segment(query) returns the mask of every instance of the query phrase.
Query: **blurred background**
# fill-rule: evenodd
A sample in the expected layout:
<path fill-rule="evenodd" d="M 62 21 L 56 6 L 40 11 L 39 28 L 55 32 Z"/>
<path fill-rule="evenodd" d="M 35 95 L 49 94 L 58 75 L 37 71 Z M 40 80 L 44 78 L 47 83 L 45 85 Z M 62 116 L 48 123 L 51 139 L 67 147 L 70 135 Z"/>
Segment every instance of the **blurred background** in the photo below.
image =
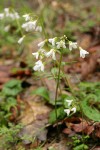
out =
<path fill-rule="evenodd" d="M 51 143 L 54 136 L 54 131 L 53 127 L 43 130 L 40 136 L 40 131 L 38 131 L 39 128 L 43 128 L 48 122 L 48 118 L 50 111 L 54 109 L 54 103 L 47 100 L 45 103 L 46 98 L 45 94 L 49 91 L 50 99 L 54 99 L 55 93 L 55 86 L 56 84 L 54 79 L 50 80 L 47 77 L 51 74 L 37 74 L 37 73 L 33 71 L 33 66 L 35 61 L 31 53 L 37 51 L 37 44 L 45 38 L 44 34 L 38 33 L 33 33 L 27 36 L 21 45 L 18 44 L 18 39 L 22 36 L 21 31 L 21 25 L 23 22 L 23 17 L 20 17 L 19 22 L 8 20 L 5 17 L 4 20 L 0 19 L 0 142 L 5 144 L 6 149 L 2 148 L 0 150 L 5 150 L 9 148 L 9 142 L 10 144 L 10 150 L 16 149 L 21 150 L 34 148 L 38 147 L 42 140 L 44 143 L 44 149 L 41 150 L 46 150 L 45 145 L 46 142 Z M 91 109 L 90 112 L 85 115 L 92 120 L 96 118 L 100 121 L 100 57 L 100 0 L 34 0 L 0 0 L 0 15 L 4 10 L 4 8 L 8 8 L 12 9 L 17 12 L 21 16 L 25 14 L 30 13 L 34 14 L 42 18 L 44 28 L 47 38 L 53 38 L 53 37 L 66 35 L 69 40 L 78 42 L 81 47 L 89 52 L 89 55 L 85 59 L 79 58 L 79 52 L 76 50 L 71 53 L 70 54 L 67 48 L 63 55 L 63 60 L 67 62 L 76 62 L 64 67 L 65 74 L 68 74 L 71 83 L 73 87 L 77 84 L 82 83 L 79 88 L 83 91 L 82 95 L 78 92 L 75 93 L 77 97 L 81 100 L 85 97 L 90 96 L 92 100 L 88 104 L 87 110 Z M 63 79 L 61 82 L 61 88 L 63 89 L 63 93 L 70 97 L 70 93 L 68 89 L 68 86 Z M 42 95 L 40 91 L 40 96 L 32 95 L 32 92 L 37 89 L 42 86 L 47 87 L 47 90 L 42 89 Z M 98 141 L 98 137 L 100 140 L 100 124 L 97 131 L 95 129 L 96 139 L 93 144 Z M 18 126 L 20 123 L 24 125 L 24 127 L 18 138 L 14 138 L 14 142 L 12 137 L 16 137 L 22 127 Z M 61 136 L 61 149 L 55 147 L 60 150 L 65 150 L 64 144 L 62 142 L 66 143 L 66 138 L 64 142 Z M 23 135 L 30 135 L 31 139 L 25 139 L 23 140 Z M 53 71 L 52 68 L 53 64 L 51 62 L 47 69 Z M 34 140 L 34 135 L 37 135 L 37 141 Z M 92 110 L 90 106 L 94 106 Z M 91 115 L 91 111 L 94 114 L 95 115 Z M 39 75 L 42 76 L 40 80 Z M 98 109 L 98 112 L 96 109 L 96 112 L 94 108 Z M 31 143 L 33 139 L 35 142 Z M 36 130 L 36 133 L 32 132 Z M 20 140 L 24 143 L 19 142 Z M 10 123 L 14 125 L 8 124 Z M 50 139 L 47 137 L 51 137 Z"/>

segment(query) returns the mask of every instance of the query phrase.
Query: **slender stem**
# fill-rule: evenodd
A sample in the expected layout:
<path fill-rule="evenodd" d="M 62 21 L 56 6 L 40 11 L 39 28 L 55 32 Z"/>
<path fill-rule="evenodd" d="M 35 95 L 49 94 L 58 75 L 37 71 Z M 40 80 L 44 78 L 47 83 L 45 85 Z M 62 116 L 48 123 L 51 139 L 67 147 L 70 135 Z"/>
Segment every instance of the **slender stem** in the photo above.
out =
<path fill-rule="evenodd" d="M 40 22 L 42 27 L 42 33 L 45 39 L 47 39 L 47 35 L 45 31 L 44 23 L 43 10 L 42 8 L 41 14 L 39 18 L 40 18 Z"/>
<path fill-rule="evenodd" d="M 65 81 L 66 81 L 73 96 L 76 101 L 78 101 L 75 94 L 74 93 L 73 88 L 70 83 L 67 75 L 65 77 Z M 81 105 L 79 103 L 80 111 L 81 109 L 82 120 L 83 118 L 83 114 L 84 116 L 83 111 Z M 84 134 L 82 130 L 82 140 L 84 144 Z M 83 119 L 82 121 L 82 129 L 83 127 Z"/>
<path fill-rule="evenodd" d="M 21 34 L 22 37 L 23 35 L 23 34 L 20 23 L 18 19 L 15 19 L 16 22 Z M 13 9 L 12 10 L 15 14 L 15 10 Z"/>
<path fill-rule="evenodd" d="M 58 90 L 60 82 L 60 77 L 61 65 L 62 59 L 62 55 L 61 53 L 60 58 L 58 69 L 58 73 L 57 82 L 56 88 L 55 99 L 55 109 L 56 121 L 57 119 L 57 102 L 58 94 Z M 57 133 L 58 131 L 58 120 L 57 122 Z"/>

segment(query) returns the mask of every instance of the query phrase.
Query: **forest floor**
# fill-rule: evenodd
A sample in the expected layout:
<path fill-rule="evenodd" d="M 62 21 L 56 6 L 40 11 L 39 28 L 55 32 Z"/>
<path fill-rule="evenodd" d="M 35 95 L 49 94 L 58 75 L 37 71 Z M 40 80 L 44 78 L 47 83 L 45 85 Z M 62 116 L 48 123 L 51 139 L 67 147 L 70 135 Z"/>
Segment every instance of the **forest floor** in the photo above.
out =
<path fill-rule="evenodd" d="M 33 11 L 38 14 L 42 13 L 44 19 L 45 25 L 45 31 L 49 38 L 59 36 L 66 35 L 70 40 L 77 41 L 78 44 L 89 52 L 89 54 L 85 59 L 79 58 L 78 52 L 76 50 L 70 54 L 65 52 L 63 56 L 63 60 L 69 62 L 76 62 L 64 67 L 65 74 L 67 74 L 71 85 L 77 97 L 82 103 L 83 109 L 83 113 L 79 111 L 73 115 L 69 117 L 63 116 L 63 113 L 61 112 L 62 108 L 58 106 L 59 110 L 58 111 L 60 114 L 57 122 L 56 122 L 54 113 L 50 113 L 55 110 L 54 101 L 55 95 L 56 83 L 55 79 L 50 79 L 44 74 L 37 74 L 33 69 L 34 60 L 31 52 L 37 51 L 37 44 L 43 39 L 33 34 L 24 45 L 19 46 L 16 40 L 16 26 L 12 24 L 8 33 L 3 31 L 2 26 L 0 28 L 0 75 L 0 142 L 1 150 L 70 150 L 80 150 L 84 149 L 95 150 L 100 150 L 100 0 L 82 1 L 78 0 L 66 1 L 51 1 L 45 2 L 39 1 L 33 2 L 29 0 L 27 4 L 26 0 L 24 3 L 24 8 L 20 7 L 21 2 L 15 4 L 14 1 L 12 6 L 16 9 L 18 8 L 18 12 L 24 13 Z M 63 80 L 61 80 L 61 86 L 63 95 L 60 99 L 65 95 L 71 96 L 71 92 L 69 91 L 67 83 Z M 5 8 L 11 4 L 3 4 L 3 1 L 0 8 L 1 12 L 5 5 Z M 51 62 L 47 69 L 49 72 L 53 65 Z M 58 128 L 59 136 L 57 130 L 57 123 L 58 124 Z M 20 37 L 20 34 L 18 33 L 17 37 Z M 49 101 L 47 97 L 49 93 Z M 80 88 L 81 92 L 78 92 Z M 89 100 L 87 103 L 87 99 Z"/>

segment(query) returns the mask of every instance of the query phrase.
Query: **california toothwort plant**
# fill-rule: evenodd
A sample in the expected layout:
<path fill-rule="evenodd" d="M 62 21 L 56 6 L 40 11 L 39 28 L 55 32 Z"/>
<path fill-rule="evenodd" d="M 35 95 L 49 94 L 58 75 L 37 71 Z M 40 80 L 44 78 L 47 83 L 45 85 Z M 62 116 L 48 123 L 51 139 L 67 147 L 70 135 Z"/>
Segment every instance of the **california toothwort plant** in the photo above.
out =
<path fill-rule="evenodd" d="M 57 118 L 57 104 L 58 92 L 60 85 L 61 74 L 62 70 L 63 53 L 68 47 L 70 52 L 74 49 L 78 49 L 80 54 L 80 57 L 85 58 L 86 55 L 90 53 L 88 52 L 80 47 L 81 46 L 78 46 L 77 42 L 73 42 L 68 39 L 66 35 L 65 35 L 61 37 L 56 37 L 45 39 L 39 43 L 38 44 L 38 51 L 31 54 L 35 57 L 36 61 L 33 68 L 34 71 L 44 72 L 45 71 L 45 67 L 48 62 L 48 58 L 52 58 L 50 59 L 55 63 L 53 64 L 57 64 L 58 70 L 56 81 L 57 82 L 55 94 L 55 108 L 56 120 Z M 30 14 L 26 14 L 21 17 L 23 17 L 25 21 L 21 26 L 22 29 L 26 32 L 30 32 L 37 31 L 42 32 L 42 27 L 38 20 L 39 19 L 33 19 L 31 15 Z M 76 107 L 75 105 L 71 105 L 73 104 L 73 100 L 66 100 L 67 103 L 69 108 L 65 108 L 64 111 L 69 117 L 70 113 L 76 113 L 77 108 Z M 18 41 L 18 42 L 20 45 L 23 41 L 26 35 L 23 35 Z M 59 61 L 57 55 L 59 55 Z M 66 80 L 68 81 L 67 77 Z M 68 85 L 69 87 L 71 86 L 69 85 Z M 2 18 L 2 15 L 1 16 Z"/>
<path fill-rule="evenodd" d="M 63 50 L 64 50 L 68 47 L 70 52 L 71 51 L 74 49 L 78 49 L 80 54 L 80 57 L 85 58 L 85 55 L 90 53 L 78 46 L 77 42 L 73 42 L 68 40 L 68 39 L 65 34 L 64 36 L 60 37 L 56 37 L 43 40 L 43 41 L 38 44 L 38 48 L 39 48 L 37 52 L 31 54 L 36 58 L 37 62 L 36 60 L 34 67 L 32 68 L 36 71 L 40 71 L 44 72 L 45 71 L 45 67 L 48 61 L 49 56 L 53 62 L 57 62 L 58 64 L 58 70 L 57 83 L 55 95 L 55 106 L 56 120 L 57 118 L 57 102 L 58 94 L 58 90 L 60 86 L 60 75 L 62 70 L 61 66 L 62 67 L 61 63 L 62 65 L 63 54 Z M 73 100 L 66 100 L 67 103 L 69 108 L 65 108 L 64 111 L 67 115 L 68 116 L 69 116 L 71 112 L 72 114 L 76 112 L 77 109 L 76 106 L 73 106 L 71 105 Z M 58 55 L 56 54 L 60 55 L 60 59 L 58 61 L 56 56 L 56 55 Z M 70 86 L 69 84 L 68 86 Z"/>

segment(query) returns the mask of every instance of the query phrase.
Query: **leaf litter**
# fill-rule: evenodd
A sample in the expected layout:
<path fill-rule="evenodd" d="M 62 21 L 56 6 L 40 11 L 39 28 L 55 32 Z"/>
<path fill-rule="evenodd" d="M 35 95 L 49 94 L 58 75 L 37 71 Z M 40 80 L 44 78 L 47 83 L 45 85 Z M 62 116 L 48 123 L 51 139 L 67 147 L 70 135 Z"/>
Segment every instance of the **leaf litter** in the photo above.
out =
<path fill-rule="evenodd" d="M 14 66 L 12 61 L 11 63 L 10 61 L 10 65 L 1 64 L 0 67 L 0 89 L 2 89 L 4 84 L 8 81 L 12 79 L 20 79 L 23 81 L 25 81 L 23 85 L 23 89 L 25 89 L 25 91 L 20 93 L 17 97 L 16 99 L 17 99 L 18 106 L 17 106 L 20 113 L 18 115 L 16 109 L 12 108 L 11 109 L 12 115 L 9 119 L 13 121 L 16 120 L 24 125 L 23 129 L 21 131 L 19 136 L 21 136 L 21 137 L 30 135 L 31 140 L 25 139 L 23 139 L 23 143 L 26 145 L 30 144 L 34 138 L 35 137 L 36 138 L 33 147 L 38 146 L 38 142 L 37 142 L 35 146 L 36 139 L 38 139 L 38 141 L 46 141 L 47 140 L 47 136 L 49 129 L 46 127 L 51 126 L 48 124 L 49 114 L 52 109 L 52 106 L 42 100 L 44 99 L 39 96 L 30 94 L 32 90 L 33 91 L 42 85 L 42 86 L 46 86 L 46 87 L 50 93 L 50 99 L 54 99 L 55 95 L 55 82 L 54 80 L 50 80 L 50 81 L 46 78 L 43 79 L 42 83 L 33 79 L 33 76 L 32 71 L 28 66 L 26 62 L 21 61 L 18 65 L 16 62 Z M 100 53 L 99 51 L 100 47 L 100 43 L 99 38 L 100 30 L 99 26 L 94 26 L 93 28 L 89 29 L 89 33 L 85 33 L 85 32 L 80 35 L 78 32 L 76 33 L 78 36 L 80 45 L 85 48 L 90 52 L 90 56 L 85 59 L 84 60 L 80 59 L 77 60 L 77 52 L 74 53 L 76 54 L 75 58 L 72 56 L 65 56 L 64 59 L 69 61 L 69 62 L 74 59 L 79 62 L 77 62 L 73 65 L 64 68 L 66 72 L 67 73 L 71 75 L 75 73 L 77 73 L 79 78 L 78 82 L 83 80 L 91 82 L 100 81 L 100 74 L 99 70 L 100 64 Z M 74 118 L 72 117 L 61 121 L 62 126 L 64 124 L 64 128 L 62 132 L 66 135 L 72 136 L 77 133 L 83 133 L 88 135 L 92 135 L 96 137 L 100 138 L 100 124 L 98 123 L 93 122 L 89 120 L 80 118 L 75 116 Z M 61 4 L 55 3 L 52 2 L 53 7 L 58 7 L 68 13 L 69 17 L 68 18 L 76 19 L 78 17 L 76 12 L 76 14 L 72 14 L 73 8 L 73 6 L 69 4 L 69 3 L 65 5 L 63 2 Z M 45 150 L 49 147 L 54 148 L 60 150 L 67 150 L 66 143 L 67 139 L 65 136 L 65 139 L 60 139 L 61 141 L 57 143 L 55 142 L 49 144 L 49 143 L 46 144 L 43 149 Z M 55 29 L 59 31 L 59 27 L 65 28 L 65 22 L 66 18 L 64 14 L 60 14 L 57 19 L 57 24 L 59 23 L 58 27 Z M 32 51 L 32 46 L 30 46 L 30 51 Z M 63 88 L 66 84 L 62 82 L 63 86 Z M 30 87 L 25 83 L 29 83 Z M 74 84 L 77 81 L 73 80 Z M 64 91 L 65 93 L 68 91 Z M 81 36 L 81 41 L 80 39 Z"/>

